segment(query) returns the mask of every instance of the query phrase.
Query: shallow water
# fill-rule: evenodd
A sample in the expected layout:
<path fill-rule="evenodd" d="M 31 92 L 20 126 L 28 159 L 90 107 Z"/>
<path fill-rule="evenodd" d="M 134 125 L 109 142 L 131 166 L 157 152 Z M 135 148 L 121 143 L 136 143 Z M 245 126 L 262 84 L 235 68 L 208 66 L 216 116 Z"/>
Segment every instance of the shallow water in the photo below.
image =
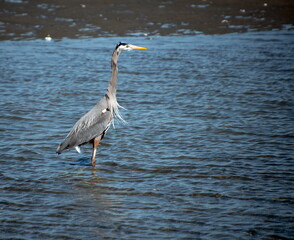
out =
<path fill-rule="evenodd" d="M 1 239 L 147 239 L 277 239 L 293 237 L 293 159 L 294 139 L 293 126 L 294 66 L 293 31 L 272 31 L 268 32 L 220 35 L 174 36 L 146 38 L 136 37 L 63 40 L 47 42 L 42 40 L 22 41 L 2 41 L 0 45 L 1 111 L 0 120 L 1 142 L 1 172 L 0 223 Z M 77 120 L 104 95 L 110 75 L 110 58 L 114 45 L 120 40 L 147 47 L 148 51 L 123 52 L 119 61 L 118 101 L 126 109 L 121 111 L 128 124 L 117 123 L 115 129 L 111 128 L 99 148 L 97 169 L 93 170 L 90 164 L 91 146 L 84 146 L 80 155 L 73 150 L 59 155 L 55 154 L 56 147 Z"/>
<path fill-rule="evenodd" d="M 268 1 L 260 0 L 249 1 L 235 0 L 217 1 L 195 0 L 143 1 L 123 0 L 125 1 L 115 0 L 107 1 L 103 0 L 87 1 L 73 0 L 69 1 L 59 0 L 26 1 L 22 0 L 1 0 L 0 5 L 0 40 L 18 40 L 43 38 L 49 34 L 54 38 L 69 38 L 119 36 L 143 36 L 143 34 L 154 35 L 194 35 L 199 33 L 214 34 L 254 31 L 290 28 L 293 30 L 293 16 L 294 2 L 287 0 L 272 0 Z"/>

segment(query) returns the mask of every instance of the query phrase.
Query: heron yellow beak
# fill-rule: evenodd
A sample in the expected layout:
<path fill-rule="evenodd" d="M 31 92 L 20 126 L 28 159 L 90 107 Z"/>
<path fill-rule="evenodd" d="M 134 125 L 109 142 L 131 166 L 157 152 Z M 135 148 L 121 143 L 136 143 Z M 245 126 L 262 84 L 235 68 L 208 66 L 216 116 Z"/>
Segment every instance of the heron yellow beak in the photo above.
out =
<path fill-rule="evenodd" d="M 143 47 L 132 45 L 129 44 L 128 46 L 132 49 L 135 50 L 146 50 L 148 49 Z"/>

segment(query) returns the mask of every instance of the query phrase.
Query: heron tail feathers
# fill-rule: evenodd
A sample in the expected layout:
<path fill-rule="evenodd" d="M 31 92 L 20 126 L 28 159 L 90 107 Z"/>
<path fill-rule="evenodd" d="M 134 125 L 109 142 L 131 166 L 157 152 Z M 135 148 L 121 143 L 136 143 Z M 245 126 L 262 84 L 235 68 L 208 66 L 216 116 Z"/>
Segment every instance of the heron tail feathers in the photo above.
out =
<path fill-rule="evenodd" d="M 74 146 L 70 146 L 69 141 L 69 139 L 67 138 L 61 143 L 60 143 L 56 151 L 56 153 L 60 154 L 64 151 L 71 148 L 72 147 Z"/>

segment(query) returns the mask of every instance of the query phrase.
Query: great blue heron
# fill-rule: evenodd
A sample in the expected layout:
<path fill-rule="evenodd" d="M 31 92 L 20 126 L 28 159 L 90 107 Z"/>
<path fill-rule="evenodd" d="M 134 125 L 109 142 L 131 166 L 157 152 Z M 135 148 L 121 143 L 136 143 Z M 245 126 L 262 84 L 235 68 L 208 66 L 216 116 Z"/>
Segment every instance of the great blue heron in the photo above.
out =
<path fill-rule="evenodd" d="M 58 147 L 56 151 L 59 154 L 66 150 L 74 148 L 80 153 L 80 146 L 87 143 L 93 143 L 93 149 L 91 161 L 94 168 L 96 164 L 96 150 L 100 142 L 103 138 L 110 126 L 113 122 L 115 117 L 122 120 L 119 110 L 120 105 L 118 103 L 116 97 L 116 89 L 118 70 L 117 64 L 120 53 L 124 50 L 146 50 L 146 48 L 124 43 L 119 42 L 116 46 L 114 51 L 112 55 L 111 63 L 112 73 L 111 77 L 106 94 L 93 108 L 82 117 L 78 120 L 64 140 Z"/>

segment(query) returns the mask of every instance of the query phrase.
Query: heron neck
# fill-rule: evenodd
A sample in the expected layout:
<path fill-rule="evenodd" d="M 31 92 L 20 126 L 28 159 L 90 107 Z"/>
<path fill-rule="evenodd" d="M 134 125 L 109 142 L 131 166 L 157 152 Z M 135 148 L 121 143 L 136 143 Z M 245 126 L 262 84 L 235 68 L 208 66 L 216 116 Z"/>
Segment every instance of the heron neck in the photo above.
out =
<path fill-rule="evenodd" d="M 118 69 L 117 65 L 118 59 L 120 52 L 116 50 L 113 53 L 111 61 L 112 74 L 111 77 L 107 90 L 109 94 L 115 97 L 116 95 L 116 87 L 117 83 Z"/>

